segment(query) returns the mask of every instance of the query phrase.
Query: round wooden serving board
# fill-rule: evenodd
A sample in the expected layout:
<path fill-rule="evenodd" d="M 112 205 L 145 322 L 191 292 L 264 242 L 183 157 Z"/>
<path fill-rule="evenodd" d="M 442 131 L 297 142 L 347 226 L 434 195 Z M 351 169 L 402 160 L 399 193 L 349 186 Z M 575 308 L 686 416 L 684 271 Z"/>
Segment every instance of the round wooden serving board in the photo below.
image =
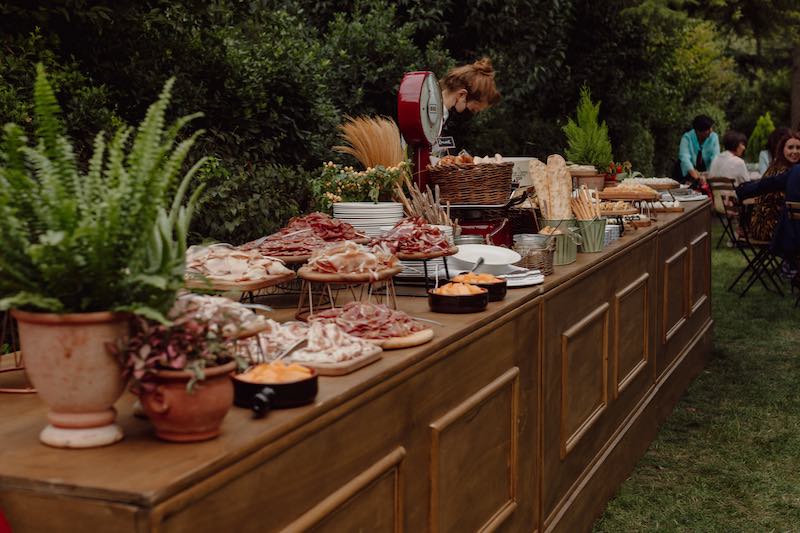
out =
<path fill-rule="evenodd" d="M 189 278 L 185 279 L 185 287 L 189 289 L 207 290 L 214 291 L 235 291 L 246 292 L 259 290 L 291 280 L 295 278 L 295 272 L 285 274 L 271 275 L 259 280 L 245 281 L 227 281 L 215 280 L 212 278 Z"/>
<path fill-rule="evenodd" d="M 640 184 L 645 185 L 657 191 L 665 191 L 680 188 L 680 183 L 676 182 L 664 184 L 652 184 L 644 182 L 639 182 Z"/>
<path fill-rule="evenodd" d="M 618 187 L 613 187 L 602 190 L 598 194 L 599 198 L 603 200 L 642 200 L 651 201 L 658 200 L 659 197 L 657 193 L 652 194 L 646 193 L 626 191 L 617 191 Z"/>
<path fill-rule="evenodd" d="M 437 258 L 454 255 L 458 252 L 458 248 L 452 245 L 449 249 L 436 251 L 427 253 L 403 253 L 399 252 L 396 254 L 399 259 L 404 261 L 432 259 Z"/>
<path fill-rule="evenodd" d="M 429 328 L 411 334 L 406 336 L 383 339 L 362 339 L 379 346 L 385 350 L 401 349 L 418 346 L 426 343 L 433 339 L 434 335 L 433 329 Z"/>
<path fill-rule="evenodd" d="M 402 266 L 395 267 L 376 272 L 375 274 L 369 273 L 331 273 L 317 272 L 306 266 L 300 268 L 297 274 L 300 278 L 311 282 L 334 283 L 365 283 L 385 280 L 391 278 L 403 270 Z"/>
<path fill-rule="evenodd" d="M 607 217 L 616 216 L 620 216 L 638 214 L 639 210 L 635 208 L 631 208 L 626 210 L 604 211 L 600 211 L 601 217 L 605 216 Z"/>

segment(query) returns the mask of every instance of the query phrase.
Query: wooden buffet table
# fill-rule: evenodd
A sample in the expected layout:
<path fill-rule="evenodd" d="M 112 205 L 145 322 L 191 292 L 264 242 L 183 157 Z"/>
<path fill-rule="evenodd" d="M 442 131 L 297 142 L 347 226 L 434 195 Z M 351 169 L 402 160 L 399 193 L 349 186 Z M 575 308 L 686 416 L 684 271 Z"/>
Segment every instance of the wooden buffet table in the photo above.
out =
<path fill-rule="evenodd" d="M 387 353 L 379 362 L 347 376 L 322 379 L 315 405 L 270 413 L 265 419 L 253 420 L 245 409 L 234 408 L 225 420 L 221 438 L 198 444 L 170 444 L 156 440 L 148 423 L 132 417 L 130 395 L 117 402 L 126 439 L 110 447 L 90 450 L 59 450 L 40 445 L 37 435 L 45 423 L 45 408 L 35 395 L 0 395 L 0 508 L 17 533 L 32 531 L 316 531 L 349 532 L 587 531 L 655 436 L 658 426 L 702 367 L 711 348 L 710 283 L 710 203 L 687 204 L 686 213 L 661 215 L 655 225 L 627 233 L 600 254 L 579 254 L 577 263 L 557 269 L 541 286 L 509 290 L 509 297 L 472 316 L 429 314 L 425 298 L 400 298 L 400 309 L 443 322 L 431 344 Z M 3 374 L 0 384 L 21 377 Z"/>

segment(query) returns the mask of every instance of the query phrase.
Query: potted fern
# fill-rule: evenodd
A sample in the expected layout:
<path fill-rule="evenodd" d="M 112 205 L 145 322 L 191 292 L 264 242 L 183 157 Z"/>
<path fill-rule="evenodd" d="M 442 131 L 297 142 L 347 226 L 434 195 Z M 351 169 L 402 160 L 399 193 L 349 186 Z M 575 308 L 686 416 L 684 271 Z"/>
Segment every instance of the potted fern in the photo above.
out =
<path fill-rule="evenodd" d="M 0 242 L 4 243 L 0 260 L 0 309 L 11 309 L 19 325 L 21 347 L 28 376 L 49 408 L 48 425 L 39 436 L 44 444 L 61 447 L 89 447 L 109 444 L 122 438 L 113 405 L 125 388 L 120 365 L 107 348 L 129 333 L 131 316 L 136 314 L 163 321 L 183 281 L 187 229 L 198 190 L 185 206 L 183 201 L 189 182 L 204 162 L 202 158 L 181 177 L 183 163 L 200 131 L 178 141 L 181 130 L 198 115 L 186 116 L 165 128 L 165 114 L 174 80 L 169 80 L 137 129 L 122 126 L 108 141 L 102 131 L 95 137 L 93 153 L 85 169 L 78 163 L 62 123 L 60 108 L 42 66 L 38 65 L 34 91 L 35 113 L 35 141 L 30 144 L 20 125 L 6 124 L 0 138 Z"/>
<path fill-rule="evenodd" d="M 581 90 L 575 121 L 571 117 L 563 130 L 566 135 L 568 145 L 565 153 L 567 160 L 580 166 L 571 170 L 574 186 L 578 187 L 583 184 L 598 190 L 602 190 L 604 185 L 604 175 L 601 169 L 605 169 L 609 163 L 613 161 L 612 149 L 606 122 L 599 122 L 600 101 L 596 105 L 592 102 L 590 89 L 584 85 Z"/>

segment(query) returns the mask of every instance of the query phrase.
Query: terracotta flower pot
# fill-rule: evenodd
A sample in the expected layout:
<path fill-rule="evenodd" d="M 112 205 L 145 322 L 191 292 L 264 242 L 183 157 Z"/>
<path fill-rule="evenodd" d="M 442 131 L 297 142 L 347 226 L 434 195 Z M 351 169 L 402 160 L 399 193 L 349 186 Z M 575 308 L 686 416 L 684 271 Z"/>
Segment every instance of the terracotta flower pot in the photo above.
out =
<path fill-rule="evenodd" d="M 577 175 L 573 176 L 573 187 L 578 188 L 585 184 L 590 189 L 596 189 L 598 192 L 603 190 L 605 186 L 605 179 L 604 174 L 593 174 L 589 175 Z"/>
<path fill-rule="evenodd" d="M 156 387 L 150 390 L 143 390 L 139 395 L 145 412 L 155 427 L 156 435 L 163 440 L 178 442 L 192 442 L 210 439 L 219 435 L 222 421 L 233 404 L 234 389 L 229 376 L 236 368 L 236 363 L 233 361 L 227 364 L 205 369 L 205 379 L 196 384 L 192 393 L 187 392 L 187 383 L 193 377 L 190 371 L 161 370 L 156 372 Z"/>
<path fill-rule="evenodd" d="M 129 333 L 129 314 L 104 312 L 67 314 L 36 313 L 15 310 L 11 313 L 18 322 L 21 348 L 25 362 L 26 371 L 39 396 L 50 409 L 47 416 L 50 423 L 40 434 L 40 441 L 54 447 L 79 448 L 103 446 L 120 440 L 123 436 L 120 428 L 115 424 L 116 412 L 113 406 L 124 390 L 121 365 L 106 347 Z"/>

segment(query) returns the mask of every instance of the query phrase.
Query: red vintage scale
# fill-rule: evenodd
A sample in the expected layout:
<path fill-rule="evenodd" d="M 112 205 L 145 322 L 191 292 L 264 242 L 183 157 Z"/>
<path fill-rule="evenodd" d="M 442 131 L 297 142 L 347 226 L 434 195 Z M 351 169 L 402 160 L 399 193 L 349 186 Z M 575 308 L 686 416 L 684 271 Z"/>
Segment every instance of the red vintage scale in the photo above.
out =
<path fill-rule="evenodd" d="M 422 192 L 430 184 L 427 168 L 430 162 L 430 151 L 439 136 L 443 120 L 443 103 L 441 90 L 433 71 L 416 71 L 404 74 L 398 93 L 398 123 L 401 134 L 413 152 L 412 164 L 414 181 Z M 468 206 L 450 205 L 456 211 L 463 234 L 479 235 L 495 244 L 511 246 L 512 242 L 510 229 L 507 216 L 503 216 L 507 210 L 505 206 Z"/>

